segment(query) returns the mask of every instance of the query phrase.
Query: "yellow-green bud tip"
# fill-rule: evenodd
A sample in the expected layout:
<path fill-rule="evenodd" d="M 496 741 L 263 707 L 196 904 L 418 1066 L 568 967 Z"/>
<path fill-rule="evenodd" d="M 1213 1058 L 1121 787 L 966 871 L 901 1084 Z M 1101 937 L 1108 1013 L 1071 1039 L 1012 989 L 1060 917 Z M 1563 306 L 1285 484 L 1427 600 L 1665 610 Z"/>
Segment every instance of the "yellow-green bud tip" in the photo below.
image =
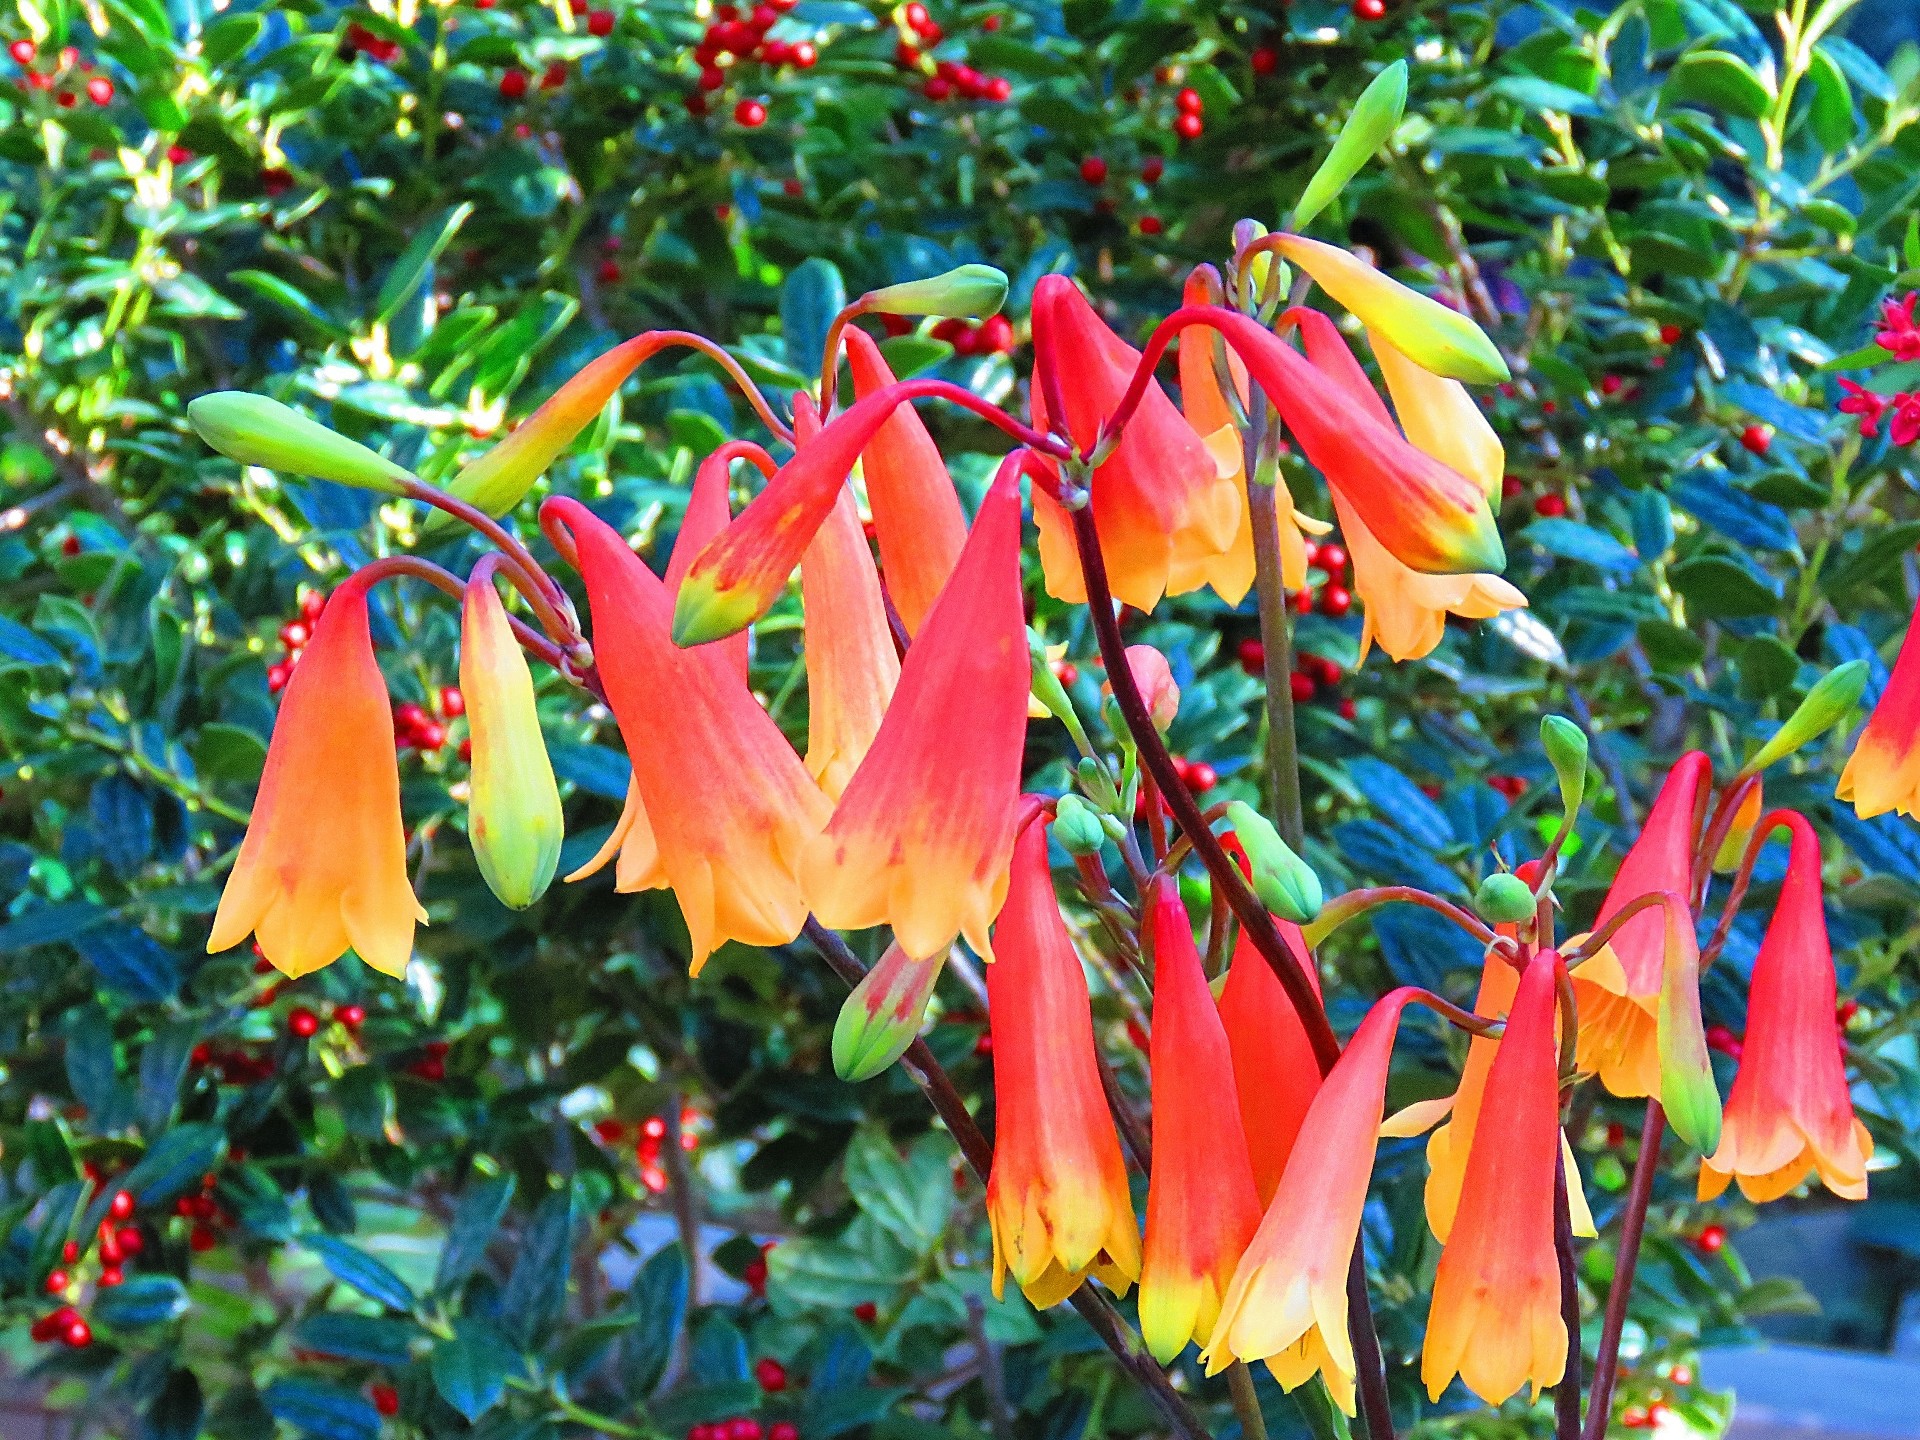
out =
<path fill-rule="evenodd" d="M 1318 915 L 1324 902 L 1324 890 L 1316 873 L 1288 847 L 1271 823 L 1242 801 L 1230 802 L 1224 815 L 1250 860 L 1255 894 L 1268 910 L 1294 923 L 1305 924 Z"/>
<path fill-rule="evenodd" d="M 1844 662 L 1817 681 L 1790 717 L 1743 768 L 1742 774 L 1756 774 L 1824 733 L 1845 717 L 1859 703 L 1869 677 L 1869 667 L 1865 659 Z"/>
<path fill-rule="evenodd" d="M 996 268 L 981 264 L 966 264 L 939 275 L 883 287 L 862 297 L 860 308 L 866 312 L 910 316 L 933 316 L 979 319 L 998 313 L 1008 292 L 1008 277 Z"/>
<path fill-rule="evenodd" d="M 209 447 L 236 462 L 394 495 L 404 494 L 410 473 L 361 444 L 340 435 L 290 407 L 266 397 L 239 391 L 223 391 L 200 396 L 188 404 L 188 422 Z"/>
<path fill-rule="evenodd" d="M 674 644 L 684 648 L 712 642 L 736 634 L 756 620 L 761 612 L 746 593 L 739 591 L 721 591 L 715 588 L 710 578 L 696 571 L 683 581 L 676 596 L 671 633 Z"/>

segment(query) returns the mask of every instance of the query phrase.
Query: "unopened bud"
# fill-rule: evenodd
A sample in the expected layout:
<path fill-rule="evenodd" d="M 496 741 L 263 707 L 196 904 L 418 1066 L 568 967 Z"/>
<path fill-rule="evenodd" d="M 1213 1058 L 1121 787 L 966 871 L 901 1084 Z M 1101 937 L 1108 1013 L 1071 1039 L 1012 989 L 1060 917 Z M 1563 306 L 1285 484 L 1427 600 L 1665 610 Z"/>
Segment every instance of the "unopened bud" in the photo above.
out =
<path fill-rule="evenodd" d="M 1537 903 L 1530 887 L 1514 873 L 1499 872 L 1489 875 L 1482 881 L 1473 898 L 1474 911 L 1483 919 L 1493 924 L 1511 924 L 1525 921 L 1535 915 Z"/>
<path fill-rule="evenodd" d="M 1869 666 L 1865 660 L 1851 660 L 1840 665 L 1817 681 L 1793 713 L 1742 769 L 1744 775 L 1756 774 L 1818 737 L 1848 715 L 1861 699 L 1869 676 Z"/>
<path fill-rule="evenodd" d="M 1388 141 L 1401 122 L 1407 90 L 1407 65 L 1403 59 L 1384 69 L 1362 92 L 1327 157 L 1302 191 L 1289 222 L 1289 229 L 1302 229 L 1343 190 L 1345 186 Z"/>
<path fill-rule="evenodd" d="M 1070 855 L 1077 857 L 1097 855 L 1108 839 L 1099 814 L 1077 795 L 1066 794 L 1058 801 L 1051 834 Z"/>
<path fill-rule="evenodd" d="M 866 293 L 859 306 L 865 312 L 910 316 L 932 316 L 979 319 L 998 313 L 1009 289 L 1006 274 L 985 264 L 967 264 L 935 276 L 891 285 Z"/>
<path fill-rule="evenodd" d="M 1172 676 L 1170 666 L 1165 656 L 1152 646 L 1142 644 L 1127 647 L 1125 654 L 1133 681 L 1148 711 L 1155 729 L 1164 736 L 1176 717 L 1180 701 L 1180 691 Z"/>
<path fill-rule="evenodd" d="M 239 391 L 220 391 L 198 397 L 188 404 L 189 423 L 206 444 L 221 454 L 239 463 L 396 495 L 405 493 L 409 472 L 365 446 L 340 435 L 290 407 L 266 397 Z"/>
<path fill-rule="evenodd" d="M 854 989 L 841 1008 L 834 1027 L 831 1050 L 836 1075 L 852 1084 L 876 1077 L 897 1061 L 918 1035 L 924 1020 L 927 1004 L 949 952 L 943 950 L 927 960 L 914 960 L 894 943 Z"/>
<path fill-rule="evenodd" d="M 1244 802 L 1235 801 L 1226 806 L 1225 817 L 1247 855 L 1251 866 L 1253 890 L 1265 907 L 1282 918 L 1299 924 L 1309 923 L 1319 912 L 1325 899 L 1322 884 L 1313 870 L 1289 848 L 1269 821 Z"/>
<path fill-rule="evenodd" d="M 1569 822 L 1576 816 L 1584 800 L 1589 749 L 1586 733 L 1571 720 L 1555 714 L 1543 718 L 1541 726 L 1541 744 L 1556 773 L 1565 812 Z"/>
<path fill-rule="evenodd" d="M 1070 730 L 1078 730 L 1079 720 L 1071 700 L 1053 667 L 1054 657 L 1039 634 L 1029 626 L 1027 633 L 1031 673 L 1029 714 L 1031 718 L 1041 718 L 1041 714 L 1049 715 L 1067 725 Z M 1034 713 L 1036 705 L 1042 714 Z"/>

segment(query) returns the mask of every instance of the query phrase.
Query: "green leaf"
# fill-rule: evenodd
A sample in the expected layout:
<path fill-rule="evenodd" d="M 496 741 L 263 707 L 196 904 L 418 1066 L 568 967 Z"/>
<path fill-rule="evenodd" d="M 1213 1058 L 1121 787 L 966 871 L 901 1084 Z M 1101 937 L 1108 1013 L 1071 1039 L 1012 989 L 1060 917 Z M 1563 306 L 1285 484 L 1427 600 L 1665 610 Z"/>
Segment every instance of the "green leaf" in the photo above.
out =
<path fill-rule="evenodd" d="M 1721 555 L 1707 555 L 1691 559 L 1672 568 L 1670 576 L 1674 588 L 1701 614 L 1718 619 L 1754 618 L 1773 614 L 1780 602 L 1778 583 L 1736 560 Z"/>
<path fill-rule="evenodd" d="M 472 202 L 462 201 L 422 227 L 389 271 L 376 300 L 374 318 L 379 324 L 388 322 L 421 286 L 432 266 L 474 210 Z"/>
<path fill-rule="evenodd" d="M 949 1171 L 945 1159 L 919 1146 L 903 1161 L 879 1126 L 867 1126 L 858 1131 L 848 1148 L 844 1164 L 845 1181 L 857 1204 L 911 1251 L 920 1255 L 930 1254 L 942 1240 L 952 1208 L 952 1185 L 939 1182 Z"/>
<path fill-rule="evenodd" d="M 557 1189 L 541 1202 L 522 1239 L 517 1259 L 501 1298 L 501 1317 L 511 1337 L 524 1347 L 531 1348 L 543 1341 L 563 1310 L 571 1264 L 572 1200 L 571 1189 Z"/>
<path fill-rule="evenodd" d="M 1851 91 L 1845 75 L 1836 61 L 1817 45 L 1811 53 L 1807 77 L 1811 95 L 1808 118 L 1811 131 L 1824 150 L 1831 154 L 1839 153 L 1852 143 L 1856 133 L 1856 122 Z"/>
<path fill-rule="evenodd" d="M 1557 556 L 1609 570 L 1630 571 L 1639 563 L 1634 554 L 1612 537 L 1586 524 L 1565 518 L 1543 518 L 1535 521 L 1521 532 L 1521 536 Z"/>
<path fill-rule="evenodd" d="M 302 1243 L 318 1257 L 326 1269 L 337 1279 L 369 1298 L 394 1310 L 410 1311 L 416 1302 L 410 1287 L 386 1264 L 336 1236 L 314 1233 L 302 1237 Z"/>
<path fill-rule="evenodd" d="M 325 1355 L 396 1369 L 404 1367 L 410 1358 L 412 1342 L 422 1333 L 411 1322 L 391 1317 L 376 1317 L 337 1311 L 319 1311 L 304 1318 L 291 1332 L 300 1347 Z"/>
<path fill-rule="evenodd" d="M 688 1272 L 683 1252 L 676 1242 L 664 1247 L 641 1266 L 626 1299 L 626 1306 L 638 1315 L 638 1325 L 621 1341 L 621 1370 L 633 1395 L 649 1395 L 660 1382 L 686 1319 L 688 1296 Z"/>
<path fill-rule="evenodd" d="M 260 1395 L 268 1414 L 314 1440 L 379 1440 L 383 1420 L 372 1404 L 358 1392 L 341 1386 L 303 1379 L 283 1378 L 272 1383 Z"/>
<path fill-rule="evenodd" d="M 203 1176 L 215 1170 L 226 1148 L 225 1130 L 214 1124 L 198 1123 L 179 1126 L 163 1135 L 119 1183 L 143 1208 L 163 1205 L 198 1187 Z"/>
<path fill-rule="evenodd" d="M 1791 686 L 1799 671 L 1800 660 L 1793 650 L 1776 636 L 1764 634 L 1750 639 L 1739 651 L 1739 691 L 1743 698 L 1758 701 L 1780 694 Z"/>
<path fill-rule="evenodd" d="M 434 1282 L 436 1290 L 448 1290 L 457 1286 L 478 1269 L 513 1197 L 516 1181 L 511 1173 L 480 1180 L 468 1186 L 455 1212 L 440 1258 Z"/>
<path fill-rule="evenodd" d="M 232 273 L 228 278 L 326 337 L 343 338 L 347 332 L 296 286 L 272 273 L 255 269 L 243 269 Z"/>
<path fill-rule="evenodd" d="M 6 617 L 0 615 L 0 660 L 31 668 L 58 666 L 62 664 L 61 655 L 52 645 L 29 629 Z"/>
<path fill-rule="evenodd" d="M 89 1312 L 95 1320 L 118 1329 L 133 1329 L 165 1323 L 186 1314 L 190 1303 L 184 1285 L 172 1275 L 144 1274 L 131 1277 L 119 1286 L 97 1290 Z"/>
<path fill-rule="evenodd" d="M 1752 67 L 1735 55 L 1715 50 L 1697 50 L 1682 57 L 1670 74 L 1665 89 L 1672 99 L 1709 105 L 1745 119 L 1758 120 L 1767 114 L 1773 102 L 1773 94 Z"/>
<path fill-rule="evenodd" d="M 493 1407 L 503 1395 L 508 1376 L 522 1367 L 518 1355 L 486 1320 L 470 1316 L 458 1324 L 455 1335 L 436 1344 L 430 1358 L 430 1372 L 437 1392 L 471 1424 Z"/>
<path fill-rule="evenodd" d="M 211 722 L 201 727 L 192 743 L 192 751 L 195 764 L 203 776 L 209 780 L 242 783 L 257 781 L 263 771 L 267 750 L 267 743 L 252 731 L 239 726 L 220 722 Z"/>
<path fill-rule="evenodd" d="M 846 287 L 840 271 L 831 261 L 816 257 L 803 261 L 788 276 L 780 291 L 780 312 L 788 368 L 810 379 L 819 365 L 825 348 L 827 332 L 834 318 L 847 303 Z"/>
<path fill-rule="evenodd" d="M 1831 596 L 1874 583 L 1896 570 L 1905 554 L 1920 544 L 1920 521 L 1908 521 L 1875 528 L 1857 549 L 1829 568 L 1822 578 L 1822 588 Z"/>
<path fill-rule="evenodd" d="M 257 13 L 248 12 L 224 16 L 207 27 L 201 34 L 201 57 L 209 67 L 218 69 L 244 54 L 259 39 L 265 28 L 265 18 Z"/>

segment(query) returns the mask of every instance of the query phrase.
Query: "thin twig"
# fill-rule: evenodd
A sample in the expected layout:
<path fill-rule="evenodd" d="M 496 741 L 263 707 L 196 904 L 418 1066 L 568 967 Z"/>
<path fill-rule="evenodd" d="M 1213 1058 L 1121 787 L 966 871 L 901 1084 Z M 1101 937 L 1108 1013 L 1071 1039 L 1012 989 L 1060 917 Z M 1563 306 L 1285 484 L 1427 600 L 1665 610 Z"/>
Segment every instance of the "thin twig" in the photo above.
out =
<path fill-rule="evenodd" d="M 1659 1166 L 1659 1153 L 1665 1129 L 1665 1114 L 1657 1098 L 1648 1099 L 1639 1150 L 1622 1219 L 1622 1228 L 1598 1346 L 1582 1440 L 1605 1440 L 1611 1414 L 1613 1390 L 1617 1376 L 1620 1345 L 1653 1186 Z"/>
<path fill-rule="evenodd" d="M 1554 1238 L 1561 1293 L 1561 1314 L 1567 1337 L 1566 1365 L 1555 1392 L 1555 1440 L 1579 1440 L 1581 1423 L 1582 1333 L 1569 1194 L 1570 1179 L 1566 1166 L 1565 1145 L 1556 1147 Z"/>

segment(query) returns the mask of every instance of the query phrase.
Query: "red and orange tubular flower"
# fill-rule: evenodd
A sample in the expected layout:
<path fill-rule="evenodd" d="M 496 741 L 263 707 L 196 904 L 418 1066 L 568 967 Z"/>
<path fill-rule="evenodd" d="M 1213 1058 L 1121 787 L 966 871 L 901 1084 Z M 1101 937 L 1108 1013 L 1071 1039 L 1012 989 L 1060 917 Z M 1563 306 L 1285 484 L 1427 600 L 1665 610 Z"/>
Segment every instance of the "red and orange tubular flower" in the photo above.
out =
<path fill-rule="evenodd" d="M 1701 1200 L 1716 1198 L 1735 1178 L 1747 1199 L 1758 1203 L 1783 1196 L 1813 1173 L 1835 1194 L 1850 1200 L 1866 1199 L 1872 1140 L 1853 1112 L 1835 1015 L 1836 979 L 1823 912 L 1820 841 L 1807 821 L 1794 811 L 1777 811 L 1760 823 L 1768 830 L 1781 825 L 1790 830 L 1790 859 L 1780 895 L 1753 967 L 1744 1046 L 1724 1113 L 1721 1144 L 1702 1164 L 1698 1186 Z"/>
<path fill-rule="evenodd" d="M 1554 1239 L 1556 1167 L 1561 1151 L 1555 1022 L 1557 953 L 1545 950 L 1532 959 L 1521 977 L 1486 1085 L 1486 1103 L 1471 1146 L 1457 1212 L 1436 1273 L 1422 1361 L 1422 1377 L 1431 1398 L 1437 1399 L 1457 1374 L 1482 1399 L 1497 1406 L 1530 1381 L 1534 1397 L 1563 1376 L 1568 1349 Z"/>
<path fill-rule="evenodd" d="M 1447 1121 L 1432 1132 L 1427 1147 L 1429 1174 L 1423 1198 L 1429 1225 L 1438 1239 L 1445 1243 L 1451 1234 L 1472 1149 L 1486 1097 L 1487 1085 L 1501 1042 L 1497 1038 L 1473 1035 Z M 1483 972 L 1474 1008 L 1475 1015 L 1491 1019 L 1508 1015 L 1521 982 L 1519 972 L 1497 951 L 1489 950 L 1483 963 Z"/>
<path fill-rule="evenodd" d="M 936 445 L 910 404 L 901 406 L 880 426 L 861 454 L 861 465 L 887 592 L 909 635 L 917 635 L 960 555 L 968 529 L 955 489 Z M 876 343 L 856 326 L 846 330 L 847 355 L 857 398 L 863 398 L 896 383 Z"/>
<path fill-rule="evenodd" d="M 999 958 L 986 971 L 993 1048 L 995 1143 L 986 1201 L 993 1246 L 993 1291 L 999 1297 L 1010 1272 L 1029 1300 L 1040 1309 L 1061 1302 L 1091 1273 L 1121 1294 L 1141 1275 L 1140 1244 L 1118 1135 L 1101 1085 L 1086 978 L 1059 910 L 1047 861 L 1046 822 L 1038 800 L 1028 797 L 996 938 Z"/>
<path fill-rule="evenodd" d="M 1322 1081 L 1318 1063 L 1303 1023 L 1278 978 L 1242 928 L 1219 997 L 1218 1008 L 1231 1051 L 1239 1111 L 1261 1206 L 1269 1204 L 1279 1186 L 1305 1117 Z M 1296 924 L 1276 918 L 1281 937 L 1318 995 L 1320 979 Z"/>
<path fill-rule="evenodd" d="M 351 946 L 365 962 L 394 977 L 405 975 L 416 921 L 425 921 L 408 876 L 391 706 L 370 638 L 366 595 L 370 581 L 355 575 L 334 590 L 284 693 L 247 832 L 221 897 L 208 943 L 208 953 L 229 949 L 253 933 L 264 956 L 282 973 L 295 978 L 329 965 Z"/>
<path fill-rule="evenodd" d="M 1301 1126 L 1284 1175 L 1229 1286 L 1204 1357 L 1208 1373 L 1214 1375 L 1236 1360 L 1265 1360 L 1277 1380 L 1290 1391 L 1319 1373 L 1342 1410 L 1353 1415 L 1356 1366 L 1348 1331 L 1347 1273 L 1359 1231 L 1383 1110 L 1392 1046 L 1402 1010 L 1418 993 L 1403 987 L 1377 1001 L 1318 1091 Z"/>
<path fill-rule="evenodd" d="M 1581 963 L 1572 973 L 1579 1020 L 1576 1062 L 1581 1071 L 1597 1074 L 1606 1089 L 1622 1098 L 1661 1094 L 1657 1022 L 1667 940 L 1667 920 L 1662 906 L 1652 906 L 1633 915 L 1598 952 Z M 1596 929 L 1641 895 L 1668 890 L 1691 904 L 1694 852 L 1711 782 L 1711 763 L 1703 752 L 1688 752 L 1672 768 L 1643 825 L 1641 834 L 1624 858 L 1596 919 Z"/>
<path fill-rule="evenodd" d="M 1917 606 L 1883 693 L 1858 738 L 1837 784 L 1836 797 L 1853 805 L 1862 819 L 1893 811 L 1906 815 L 1920 814 L 1920 610 Z"/>
<path fill-rule="evenodd" d="M 798 877 L 801 858 L 827 820 L 831 806 L 775 723 L 752 696 L 724 654 L 677 648 L 667 634 L 671 607 L 665 586 L 612 529 L 576 501 L 554 497 L 542 507 L 572 529 L 592 614 L 595 657 L 632 763 L 634 788 L 657 847 L 657 864 L 648 881 L 672 887 L 688 928 L 694 973 L 721 943 L 783 944 L 797 936 L 808 913 Z"/>
<path fill-rule="evenodd" d="M 1237 1102 L 1232 1053 L 1174 880 L 1164 876 L 1155 882 L 1147 898 L 1154 971 L 1153 1017 L 1150 1050 L 1155 1141 L 1138 1303 L 1142 1338 L 1156 1359 L 1168 1364 L 1193 1340 L 1203 1345 L 1210 1339 L 1226 1287 L 1260 1221 L 1261 1211 Z"/>
<path fill-rule="evenodd" d="M 1184 593 L 1207 585 L 1215 563 L 1231 550 L 1243 504 L 1232 467 L 1223 471 L 1213 452 L 1153 380 L 1113 450 L 1092 476 L 1090 503 L 1113 594 L 1124 603 L 1149 611 L 1163 595 Z M 1132 378 L 1141 354 L 1108 328 L 1070 278 L 1053 274 L 1039 281 L 1032 301 L 1037 371 L 1051 365 L 1065 416 L 1054 417 L 1084 454 L 1096 443 L 1102 422 L 1113 412 Z M 1083 604 L 1087 598 L 1069 517 L 1058 503 L 1036 486 L 1033 502 L 1047 592 L 1063 601 Z M 1036 427 L 1048 428 L 1046 376 L 1036 373 L 1031 399 Z"/>
<path fill-rule="evenodd" d="M 1005 460 L 977 515 L 958 566 L 902 664 L 899 683 L 872 745 L 848 782 L 824 834 L 811 847 L 802 865 L 807 898 L 821 923 L 845 930 L 890 923 L 900 947 L 916 959 L 936 956 L 962 934 L 975 951 L 991 959 L 989 928 L 1004 899 L 1016 819 L 1030 677 L 1020 578 L 1020 451 Z"/>

